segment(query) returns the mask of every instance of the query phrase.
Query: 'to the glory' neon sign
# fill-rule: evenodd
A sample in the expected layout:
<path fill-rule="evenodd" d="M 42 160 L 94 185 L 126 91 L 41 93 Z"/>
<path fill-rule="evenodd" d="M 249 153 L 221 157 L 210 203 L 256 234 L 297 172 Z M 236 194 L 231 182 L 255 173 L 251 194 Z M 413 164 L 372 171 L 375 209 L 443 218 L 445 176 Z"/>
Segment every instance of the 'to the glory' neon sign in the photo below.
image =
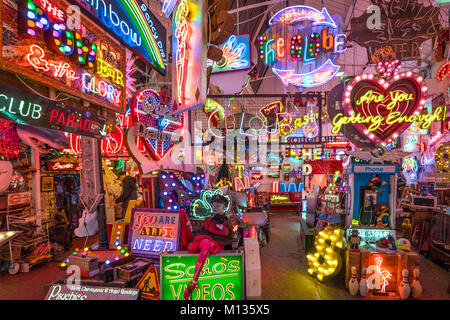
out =
<path fill-rule="evenodd" d="M 341 53 L 346 51 L 345 42 L 346 36 L 342 33 L 338 25 L 323 7 L 322 11 L 306 6 L 299 5 L 286 8 L 276 13 L 269 21 L 270 28 L 262 35 L 258 37 L 260 58 L 267 66 L 272 66 L 272 70 L 280 79 L 286 87 L 291 84 L 297 87 L 314 87 L 322 85 L 331 80 L 341 68 L 333 63 Z M 303 21 L 313 21 L 305 27 L 297 24 Z"/>

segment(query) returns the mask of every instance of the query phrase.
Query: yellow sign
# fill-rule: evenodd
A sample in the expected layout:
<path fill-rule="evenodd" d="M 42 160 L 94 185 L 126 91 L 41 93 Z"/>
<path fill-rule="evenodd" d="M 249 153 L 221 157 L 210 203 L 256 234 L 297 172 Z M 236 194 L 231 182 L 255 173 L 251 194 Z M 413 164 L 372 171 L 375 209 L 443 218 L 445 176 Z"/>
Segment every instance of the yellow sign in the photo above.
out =
<path fill-rule="evenodd" d="M 366 129 L 370 132 L 377 130 L 384 122 L 389 125 L 397 123 L 412 123 L 416 121 L 420 123 L 420 127 L 423 129 L 428 129 L 433 121 L 441 121 L 445 120 L 447 108 L 446 106 L 440 106 L 431 114 L 424 114 L 426 115 L 415 114 L 406 116 L 402 116 L 400 111 L 391 112 L 386 117 L 379 115 L 373 115 L 364 117 L 359 113 L 346 116 L 342 113 L 337 114 L 332 121 L 333 129 L 331 130 L 333 134 L 337 134 L 341 129 L 343 125 L 350 124 L 361 124 L 370 123 L 370 126 Z"/>
<path fill-rule="evenodd" d="M 159 300 L 160 296 L 160 288 L 158 280 L 157 272 L 155 266 L 156 265 L 151 265 L 139 282 L 135 287 L 140 290 L 142 299 L 143 298 L 154 300 Z"/>
<path fill-rule="evenodd" d="M 280 129 L 280 133 L 285 136 L 291 134 L 295 129 L 304 127 L 308 121 L 307 117 L 309 115 L 305 115 L 302 117 L 297 118 L 293 119 L 293 117 L 289 115 L 288 116 L 278 120 L 278 122 Z M 322 116 L 322 120 L 327 118 L 327 114 L 325 112 Z M 319 118 L 319 114 L 315 112 L 315 118 L 317 119 Z M 278 115 L 282 115 L 284 114 L 280 114 Z"/>
<path fill-rule="evenodd" d="M 289 195 L 272 194 L 271 196 L 270 194 L 270 201 L 273 202 L 289 202 L 290 200 L 290 199 Z"/>
<path fill-rule="evenodd" d="M 110 78 L 117 84 L 123 87 L 125 85 L 124 82 L 124 77 L 122 72 L 116 68 L 112 66 L 107 62 L 98 57 L 97 58 L 97 74 L 98 74 L 103 77 Z"/>
<path fill-rule="evenodd" d="M 400 91 L 391 91 L 390 94 L 390 98 L 391 102 L 385 106 L 387 108 L 386 109 L 390 110 L 400 102 L 409 101 L 415 100 L 413 94 L 407 94 Z M 372 102 L 379 103 L 380 103 L 386 100 L 386 98 L 384 94 L 378 93 L 374 93 L 373 90 L 368 90 L 364 95 L 359 98 L 356 102 L 357 105 L 362 105 L 360 104 L 366 103 L 368 104 Z"/>

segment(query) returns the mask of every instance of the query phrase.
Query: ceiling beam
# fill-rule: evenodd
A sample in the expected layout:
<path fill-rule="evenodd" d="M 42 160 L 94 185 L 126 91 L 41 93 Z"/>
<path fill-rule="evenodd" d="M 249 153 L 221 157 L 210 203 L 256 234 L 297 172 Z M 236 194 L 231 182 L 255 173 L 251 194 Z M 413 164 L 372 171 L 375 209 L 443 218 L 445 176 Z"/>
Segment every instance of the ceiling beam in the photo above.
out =
<path fill-rule="evenodd" d="M 228 13 L 233 14 L 237 12 L 239 12 L 249 10 L 255 8 L 272 4 L 280 3 L 280 0 L 269 0 L 271 1 L 258 2 L 258 3 L 245 6 L 235 9 L 228 11 Z"/>

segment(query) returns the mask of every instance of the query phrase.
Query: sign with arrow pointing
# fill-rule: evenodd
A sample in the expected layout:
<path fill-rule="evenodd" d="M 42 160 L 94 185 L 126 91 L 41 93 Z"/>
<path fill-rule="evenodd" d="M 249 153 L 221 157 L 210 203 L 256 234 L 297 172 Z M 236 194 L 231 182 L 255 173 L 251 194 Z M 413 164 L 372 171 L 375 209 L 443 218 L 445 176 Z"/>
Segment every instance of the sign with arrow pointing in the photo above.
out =
<path fill-rule="evenodd" d="M 321 86 L 332 79 L 341 68 L 334 63 L 340 54 L 346 52 L 346 35 L 341 31 L 342 18 L 336 15 L 330 16 L 325 7 L 321 10 L 306 6 L 298 5 L 285 8 L 276 13 L 269 21 L 270 28 L 262 35 L 257 38 L 259 47 L 259 58 L 267 65 L 271 67 L 273 72 L 282 82 L 286 87 L 290 85 L 300 88 Z M 304 22 L 312 21 L 305 26 Z"/>

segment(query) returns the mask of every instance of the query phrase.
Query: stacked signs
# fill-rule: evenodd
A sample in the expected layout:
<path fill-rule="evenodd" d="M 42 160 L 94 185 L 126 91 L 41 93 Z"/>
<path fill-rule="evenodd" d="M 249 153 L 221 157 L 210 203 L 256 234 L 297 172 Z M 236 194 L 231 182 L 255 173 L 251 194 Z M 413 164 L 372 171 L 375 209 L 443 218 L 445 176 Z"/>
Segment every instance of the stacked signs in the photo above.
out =
<path fill-rule="evenodd" d="M 0 61 L 0 67 L 9 71 L 28 77 L 46 85 L 56 88 L 75 96 L 116 111 L 124 111 L 126 86 L 125 71 L 125 50 L 119 47 L 97 27 L 93 25 L 85 18 L 75 19 L 68 16 L 69 4 L 63 0 L 18 0 L 18 7 L 12 2 L 5 2 L 2 8 L 2 31 Z"/>
<path fill-rule="evenodd" d="M 297 87 L 314 87 L 322 85 L 331 80 L 341 68 L 333 63 L 340 54 L 346 52 L 345 41 L 346 37 L 339 28 L 340 17 L 336 16 L 331 17 L 325 7 L 321 10 L 302 5 L 298 5 L 285 8 L 276 13 L 269 21 L 270 28 L 262 35 L 258 37 L 257 47 L 259 48 L 259 56 L 265 65 L 269 66 L 286 87 L 290 84 Z M 302 22 L 308 22 L 305 27 Z"/>

